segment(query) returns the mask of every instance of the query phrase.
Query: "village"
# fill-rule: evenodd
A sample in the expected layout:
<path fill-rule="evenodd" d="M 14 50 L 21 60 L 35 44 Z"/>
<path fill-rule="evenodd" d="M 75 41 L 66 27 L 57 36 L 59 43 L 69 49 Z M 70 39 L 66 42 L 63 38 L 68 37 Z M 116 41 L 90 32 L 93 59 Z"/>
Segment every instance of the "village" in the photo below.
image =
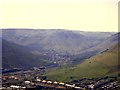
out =
<path fill-rule="evenodd" d="M 2 81 L 2 85 L 1 90 L 27 90 L 31 89 L 38 90 L 102 90 L 100 89 L 104 90 L 113 89 L 111 90 L 116 90 L 120 88 L 120 84 L 118 80 L 117 80 L 120 76 L 120 75 L 111 77 L 105 76 L 107 77 L 99 78 L 83 78 L 78 80 L 74 80 L 70 82 L 62 82 L 47 80 L 47 77 L 45 75 L 45 68 L 43 67 L 39 68 L 33 67 L 33 68 L 28 70 L 16 69 L 18 68 L 10 69 L 6 69 L 8 70 L 4 69 L 3 71 L 4 73 L 2 74 L 2 78 L 0 78 Z"/>

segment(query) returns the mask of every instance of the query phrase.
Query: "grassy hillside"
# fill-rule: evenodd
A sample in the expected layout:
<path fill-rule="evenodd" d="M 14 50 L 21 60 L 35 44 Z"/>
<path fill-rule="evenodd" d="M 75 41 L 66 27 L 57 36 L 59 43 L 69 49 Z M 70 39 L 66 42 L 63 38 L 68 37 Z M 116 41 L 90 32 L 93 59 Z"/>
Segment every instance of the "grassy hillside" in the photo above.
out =
<path fill-rule="evenodd" d="M 88 78 L 99 77 L 107 75 L 110 75 L 117 72 L 115 71 L 118 71 L 118 65 L 119 67 L 118 60 L 118 45 L 116 45 L 118 44 L 114 45 L 108 49 L 105 50 L 99 54 L 88 59 L 84 61 L 84 62 L 73 67 L 58 68 L 56 69 L 48 70 L 47 73 L 48 79 L 56 80 L 61 81 L 70 81 L 76 79 L 84 78 L 86 77 Z"/>

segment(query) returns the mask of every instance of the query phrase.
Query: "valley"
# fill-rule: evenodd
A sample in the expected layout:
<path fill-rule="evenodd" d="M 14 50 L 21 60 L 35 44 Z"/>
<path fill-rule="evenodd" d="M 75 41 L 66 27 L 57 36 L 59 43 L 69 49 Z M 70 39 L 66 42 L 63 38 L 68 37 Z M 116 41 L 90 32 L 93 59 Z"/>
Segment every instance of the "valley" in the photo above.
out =
<path fill-rule="evenodd" d="M 97 89 L 102 88 L 106 88 L 110 86 L 115 90 L 115 89 L 119 88 L 119 79 L 120 81 L 119 75 L 120 71 L 119 68 L 120 64 L 119 61 L 119 57 L 120 49 L 119 51 L 120 43 L 120 36 L 119 38 L 120 33 L 110 32 L 90 32 L 76 31 L 72 31 L 61 29 L 39 29 L 41 30 L 33 29 L 3 29 L 2 32 L 2 66 L 4 70 L 18 68 L 23 71 L 8 72 L 3 74 L 3 76 L 9 77 L 14 76 L 21 77 L 19 78 L 21 79 L 14 81 L 19 83 L 20 80 L 22 80 L 21 82 L 26 88 L 26 85 L 24 85 L 25 81 L 31 81 L 34 85 L 29 87 L 38 86 L 45 88 L 42 90 L 46 90 L 45 89 L 46 86 L 42 86 L 43 84 L 45 85 L 48 83 L 42 83 L 43 80 L 55 82 L 55 81 L 60 83 L 61 82 L 65 83 L 65 87 L 66 84 L 73 85 L 75 84 L 75 86 L 72 86 L 69 90 L 76 86 L 77 87 L 76 89 L 81 88 L 86 90 L 91 89 L 93 84 L 94 86 L 94 90 L 97 86 Z M 10 87 L 11 83 L 7 77 L 4 81 L 5 82 L 9 82 L 9 85 L 4 83 L 5 86 Z M 39 78 L 40 82 L 35 81 Z M 44 70 L 39 69 L 44 67 Z M 30 75 L 24 74 L 28 72 L 29 74 Z M 29 72 L 33 73 L 31 75 Z"/>

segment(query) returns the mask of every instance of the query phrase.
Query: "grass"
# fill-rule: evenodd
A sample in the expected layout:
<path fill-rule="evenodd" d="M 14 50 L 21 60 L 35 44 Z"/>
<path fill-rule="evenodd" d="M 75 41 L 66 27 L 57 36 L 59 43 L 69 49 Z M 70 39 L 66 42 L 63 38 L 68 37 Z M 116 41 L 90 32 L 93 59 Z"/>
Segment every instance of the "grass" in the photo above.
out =
<path fill-rule="evenodd" d="M 47 75 L 48 79 L 53 80 L 60 81 L 64 81 L 62 82 L 68 81 L 66 82 L 71 81 L 76 79 L 85 78 L 92 78 L 104 76 L 108 71 L 110 69 L 103 67 L 96 66 L 98 65 L 96 64 L 95 66 L 81 67 L 83 66 L 70 67 L 64 68 L 60 68 L 49 70 L 47 71 Z"/>

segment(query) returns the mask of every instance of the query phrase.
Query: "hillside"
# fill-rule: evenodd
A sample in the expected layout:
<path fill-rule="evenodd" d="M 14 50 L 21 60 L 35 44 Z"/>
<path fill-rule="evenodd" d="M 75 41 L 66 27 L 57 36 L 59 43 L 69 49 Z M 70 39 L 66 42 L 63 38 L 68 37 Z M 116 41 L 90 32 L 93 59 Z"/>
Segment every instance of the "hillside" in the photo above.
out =
<path fill-rule="evenodd" d="M 48 79 L 56 80 L 61 81 L 69 81 L 82 78 L 88 78 L 99 77 L 103 76 L 110 75 L 117 73 L 119 71 L 118 68 L 120 65 L 119 61 L 118 63 L 118 58 L 120 51 L 120 50 L 117 49 L 120 48 L 120 42 L 118 45 L 117 43 L 109 47 L 109 50 L 108 48 L 94 56 L 89 58 L 90 59 L 83 60 L 85 61 L 73 67 L 64 67 L 53 69 L 48 70 L 47 75 Z"/>
<path fill-rule="evenodd" d="M 2 33 L 4 39 L 11 41 L 18 44 L 26 46 L 32 49 L 33 50 L 40 52 L 42 48 L 42 50 L 52 50 L 58 53 L 63 54 L 67 54 L 76 55 L 80 53 L 80 52 L 95 46 L 96 45 L 100 43 L 106 38 L 110 36 L 115 33 L 98 33 L 84 32 L 80 32 L 72 31 L 61 29 L 56 29 L 50 30 L 45 29 L 41 30 L 28 29 L 4 29 Z M 103 37 L 100 37 L 101 36 Z"/>
<path fill-rule="evenodd" d="M 107 38 L 114 34 L 115 33 L 103 32 L 91 32 L 73 31 L 61 29 L 25 29 L 3 29 L 2 32 L 2 38 L 6 40 L 17 44 L 20 45 L 24 46 L 28 48 L 32 51 L 32 53 L 36 55 L 40 55 L 44 56 L 49 57 L 49 60 L 56 63 L 60 65 L 68 64 L 71 65 L 78 64 L 83 61 L 83 60 L 95 55 L 97 53 L 101 51 L 103 51 L 95 46 L 97 46 L 100 44 Z M 91 49 L 95 47 L 97 48 L 93 49 Z"/>
<path fill-rule="evenodd" d="M 31 51 L 25 47 L 21 46 L 5 40 L 3 38 L 2 43 L 2 64 L 3 68 L 17 67 L 22 68 L 38 67 L 45 66 L 49 67 L 50 66 L 54 65 L 54 64 L 48 61 L 47 60 L 46 62 L 47 58 L 42 56 L 37 56 L 31 53 Z"/>
<path fill-rule="evenodd" d="M 104 39 L 102 42 L 95 46 L 82 52 L 83 54 L 83 52 L 87 52 L 96 51 L 97 50 L 99 52 L 104 51 L 104 50 L 109 48 L 110 47 L 111 47 L 117 43 L 120 42 L 120 33 L 115 33 L 117 34 L 114 34 Z"/>

